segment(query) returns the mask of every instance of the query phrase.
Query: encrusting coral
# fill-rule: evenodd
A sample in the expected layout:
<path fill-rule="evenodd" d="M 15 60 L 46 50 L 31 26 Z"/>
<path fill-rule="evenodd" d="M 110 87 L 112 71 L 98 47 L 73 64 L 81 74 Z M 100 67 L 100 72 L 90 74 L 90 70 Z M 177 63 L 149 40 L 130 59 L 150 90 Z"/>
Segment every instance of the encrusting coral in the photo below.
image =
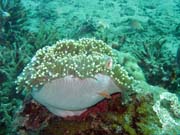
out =
<path fill-rule="evenodd" d="M 165 133 L 171 130 L 175 133 L 178 133 L 180 130 L 180 105 L 178 99 L 178 97 L 174 94 L 167 92 L 162 92 L 160 95 L 159 100 L 156 101 L 153 107 L 154 111 L 156 112 L 158 117 L 159 117 L 161 124 L 162 122 L 163 133 Z M 174 127 L 178 127 L 179 128 L 174 128 Z"/>
<path fill-rule="evenodd" d="M 42 104 L 46 106 L 50 111 L 57 115 L 64 116 L 80 115 L 86 108 L 91 106 L 95 104 L 101 100 L 105 97 L 109 98 L 111 93 L 121 92 L 127 94 L 132 88 L 133 77 L 129 77 L 128 74 L 124 68 L 118 64 L 116 55 L 113 52 L 111 47 L 107 45 L 103 42 L 99 40 L 92 39 L 88 39 L 84 38 L 77 41 L 71 40 L 67 40 L 59 41 L 55 44 L 51 46 L 47 46 L 37 51 L 36 55 L 32 59 L 30 63 L 25 67 L 21 75 L 19 76 L 17 81 L 18 89 L 22 89 L 24 87 L 29 90 L 32 90 L 32 94 L 34 98 Z"/>

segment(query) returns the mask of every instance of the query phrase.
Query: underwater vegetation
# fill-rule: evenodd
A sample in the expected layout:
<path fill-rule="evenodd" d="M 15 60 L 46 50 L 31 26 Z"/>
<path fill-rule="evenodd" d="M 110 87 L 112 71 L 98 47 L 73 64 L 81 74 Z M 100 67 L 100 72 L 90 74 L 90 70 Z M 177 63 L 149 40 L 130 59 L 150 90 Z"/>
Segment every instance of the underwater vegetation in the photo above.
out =
<path fill-rule="evenodd" d="M 56 42 L 59 38 L 59 34 L 56 29 L 57 28 L 53 27 L 47 26 L 47 24 L 44 24 L 43 21 L 40 21 L 40 25 L 41 24 L 37 32 L 33 32 L 29 31 L 26 35 L 27 39 L 26 40 L 27 43 L 25 44 L 30 44 L 28 45 L 32 47 L 31 51 L 32 49 L 32 53 L 33 52 L 45 46 L 50 45 Z M 34 54 L 34 53 L 30 55 L 31 56 L 35 55 Z"/>
<path fill-rule="evenodd" d="M 12 132 L 12 122 L 13 116 L 18 110 L 22 103 L 23 95 L 15 93 L 15 89 L 16 85 L 15 82 L 17 75 L 19 75 L 22 69 L 29 61 L 34 53 L 32 53 L 41 47 L 53 42 L 53 38 L 57 41 L 57 34 L 54 34 L 53 30 L 49 30 L 48 37 L 44 35 L 45 31 L 43 25 L 42 26 L 38 33 L 33 33 L 26 30 L 27 22 L 28 14 L 29 14 L 28 10 L 22 5 L 21 0 L 1 0 L 0 3 L 0 77 L 0 130 L 0 134 L 7 134 Z M 45 41 L 44 43 L 39 41 Z M 46 29 L 47 31 L 47 26 Z"/>
<path fill-rule="evenodd" d="M 0 18 L 0 44 L 5 46 L 9 46 L 9 47 L 14 43 L 18 44 L 23 40 L 21 39 L 23 35 L 26 31 L 25 26 L 28 24 L 25 24 L 27 19 L 27 14 L 26 10 L 23 6 L 21 2 L 21 0 L 1 0 L 0 3 L 0 9 L 1 13 Z M 2 12 L 6 13 L 6 16 L 2 14 Z"/>
<path fill-rule="evenodd" d="M 81 22 L 78 27 L 77 25 L 77 30 L 76 28 L 74 34 L 73 38 L 78 39 L 79 37 L 86 36 L 87 35 L 92 36 L 96 33 L 94 32 L 97 32 L 98 28 L 96 22 L 92 19 L 88 19 L 84 21 L 84 23 L 83 21 L 81 25 Z"/>
<path fill-rule="evenodd" d="M 144 73 L 137 66 L 136 61 L 131 57 L 113 49 L 109 46 L 99 40 L 83 38 L 77 41 L 73 40 L 62 40 L 51 46 L 47 46 L 37 51 L 36 55 L 32 59 L 30 63 L 26 66 L 17 81 L 18 91 L 22 89 L 30 91 L 35 101 L 29 97 L 23 104 L 23 108 L 17 114 L 14 122 L 16 123 L 14 128 L 17 132 L 27 134 L 32 132 L 40 134 L 61 134 L 63 133 L 69 135 L 80 134 L 105 134 L 109 135 L 116 134 L 123 134 L 136 135 L 140 134 L 145 135 L 153 135 L 168 133 L 179 133 L 180 121 L 180 106 L 177 96 L 160 87 L 155 87 L 148 84 L 145 81 L 142 77 L 134 79 L 128 76 L 128 72 L 131 76 Z M 107 92 L 110 94 L 120 92 L 119 96 L 107 97 Z M 125 67 L 120 66 L 122 56 L 124 61 L 126 61 Z M 105 93 L 99 95 L 101 88 L 106 88 L 106 96 Z M 126 68 L 135 66 L 132 71 L 130 68 L 126 73 Z M 112 57 L 111 62 L 107 61 L 106 57 Z M 40 106 L 41 103 L 51 112 L 48 112 L 45 108 Z M 110 76 L 112 80 L 107 79 L 105 75 Z M 96 86 L 95 84 L 101 85 L 101 82 L 104 87 Z M 100 78 L 95 75 L 102 74 Z M 96 80 L 96 84 L 91 80 Z M 105 97 L 108 99 L 101 100 Z M 115 85 L 110 81 L 114 81 Z M 98 97 L 100 96 L 105 96 L 102 98 Z M 85 108 L 87 110 L 80 111 Z M 68 76 L 73 74 L 73 77 Z M 91 87 L 87 87 L 91 84 Z M 105 87 L 106 85 L 111 87 Z M 58 89 L 60 86 L 62 89 Z M 79 64 L 80 66 L 75 66 Z"/>
<path fill-rule="evenodd" d="M 179 88 L 179 77 L 178 64 L 176 60 L 176 56 L 175 54 L 171 52 L 169 48 L 175 44 L 178 44 L 176 45 L 177 47 L 179 42 L 178 40 L 178 36 L 173 36 L 172 38 L 171 33 L 175 34 L 174 33 L 174 31 L 178 25 L 178 22 L 174 21 L 174 25 L 171 25 L 171 28 L 169 28 L 168 19 L 167 21 L 149 18 L 147 17 L 138 16 L 136 17 L 129 17 L 125 18 L 122 22 L 123 27 L 121 31 L 123 31 L 114 40 L 111 44 L 114 49 L 124 52 L 127 52 L 135 56 L 138 61 L 138 64 L 142 69 L 146 78 L 147 82 L 153 85 L 158 85 L 170 90 L 173 92 L 177 92 Z M 159 25 L 163 23 L 163 28 Z M 178 43 L 173 43 L 176 41 Z M 164 17 L 162 14 L 162 18 Z"/>
<path fill-rule="evenodd" d="M 180 47 L 178 47 L 176 57 L 178 68 L 180 68 Z"/>
<path fill-rule="evenodd" d="M 179 44 L 180 26 L 179 17 L 180 9 L 178 0 L 173 0 L 172 8 L 162 7 L 165 5 L 172 6 L 166 1 L 163 5 L 158 1 L 141 1 L 135 4 L 133 0 L 125 0 L 119 1 L 115 0 L 109 1 L 100 0 L 90 1 L 88 5 L 84 4 L 84 1 L 64 0 L 60 1 L 42 0 L 0 0 L 0 135 L 35 134 L 49 134 L 84 135 L 88 134 L 97 135 L 114 135 L 118 134 L 123 135 L 163 135 L 180 134 L 180 105 L 179 101 L 180 89 L 180 53 Z M 106 91 L 97 94 L 102 100 L 85 107 L 87 109 L 77 116 L 69 116 L 59 117 L 48 111 L 46 107 L 34 100 L 30 94 L 34 85 L 41 83 L 36 89 L 41 88 L 50 81 L 54 81 L 53 75 L 45 69 L 44 80 L 32 78 L 29 68 L 35 63 L 33 73 L 37 77 L 36 70 L 42 74 L 40 67 L 43 65 L 32 60 L 34 54 L 41 61 L 44 56 L 42 57 L 34 52 L 44 53 L 49 50 L 51 52 L 45 60 L 54 56 L 56 60 L 48 62 L 57 62 L 61 58 L 76 62 L 83 63 L 80 59 L 76 60 L 71 58 L 75 54 L 67 51 L 68 56 L 64 53 L 68 46 L 72 49 L 74 45 L 77 46 L 79 38 L 93 38 L 93 40 L 101 41 L 113 50 L 111 57 L 104 55 L 103 51 L 91 49 L 87 51 L 86 55 L 98 56 L 99 59 L 94 58 L 90 64 L 95 60 L 97 65 L 92 67 L 93 72 L 115 71 L 118 64 L 128 76 L 134 78 L 129 88 L 124 83 L 120 85 L 122 91 L 113 95 Z M 89 74 L 85 71 L 90 71 L 87 61 L 83 62 L 87 64 L 86 66 L 79 66 L 79 72 L 74 72 L 75 67 L 71 66 L 65 67 L 71 63 L 59 66 L 63 69 L 66 69 L 65 76 L 67 73 L 72 73 L 84 80 Z M 63 44 L 67 47 L 62 48 L 56 53 L 51 50 L 58 40 L 64 41 L 73 41 L 76 43 Z M 46 65 L 50 71 L 54 71 L 52 64 Z M 88 47 L 84 42 L 79 50 Z M 18 80 L 20 80 L 18 94 L 16 89 Z M 57 69 L 55 73 L 62 74 L 61 69 Z M 86 101 L 81 94 L 82 103 Z M 25 80 L 17 79 L 17 76 L 24 78 Z M 116 72 L 117 78 L 122 77 Z M 101 68 L 97 70 L 99 65 Z M 88 93 L 84 93 L 89 97 Z"/>
<path fill-rule="evenodd" d="M 164 46 L 164 45 L 166 41 L 165 39 L 159 39 L 155 38 L 154 40 L 148 41 L 150 40 L 145 41 L 142 45 L 135 45 L 130 47 L 129 51 L 131 51 L 134 56 L 138 59 L 138 63 L 141 68 L 143 69 L 147 82 L 153 85 L 159 85 L 170 90 L 177 90 L 179 87 L 179 77 L 178 66 L 177 68 L 178 63 L 176 63 L 176 56 L 172 55 L 173 54 L 169 51 L 168 50 L 166 46 Z"/>
<path fill-rule="evenodd" d="M 26 16 L 26 12 L 25 8 L 21 5 L 21 1 L 19 0 L 0 0 L 0 54 L 0 98 L 0 130 L 0 134 L 4 134 L 11 133 L 12 128 L 11 125 L 13 117 L 12 117 L 15 113 L 22 102 L 21 102 L 17 96 L 14 91 L 15 87 L 15 83 L 14 82 L 16 77 L 20 72 L 20 68 L 27 59 L 26 60 L 27 56 L 26 54 L 20 56 L 19 54 L 23 52 L 23 48 L 25 50 L 29 48 L 21 45 L 23 42 L 22 36 L 25 31 L 24 26 L 25 26 Z"/>
<path fill-rule="evenodd" d="M 47 6 L 48 0 L 46 3 L 46 1 L 42 1 L 44 2 L 41 2 L 39 6 L 38 6 L 36 10 L 37 14 L 37 15 L 40 19 L 42 21 L 45 23 L 50 23 L 48 22 L 52 23 L 54 19 L 55 20 L 57 16 L 57 14 L 52 7 L 51 9 L 50 6 Z"/>

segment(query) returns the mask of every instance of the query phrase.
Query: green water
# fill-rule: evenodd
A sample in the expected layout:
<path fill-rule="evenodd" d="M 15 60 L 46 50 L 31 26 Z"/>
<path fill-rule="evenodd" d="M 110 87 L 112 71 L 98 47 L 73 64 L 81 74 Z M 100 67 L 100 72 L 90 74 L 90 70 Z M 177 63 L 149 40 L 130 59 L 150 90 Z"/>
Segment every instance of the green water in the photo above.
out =
<path fill-rule="evenodd" d="M 0 0 L 0 135 L 34 134 L 53 135 L 59 135 L 64 134 L 71 135 L 78 134 L 82 135 L 86 134 L 101 135 L 114 135 L 118 134 L 123 135 L 151 135 L 180 134 L 180 108 L 178 99 L 180 96 L 180 18 L 180 0 L 163 0 L 159 1 L 155 0 L 58 0 Z M 112 63 L 105 62 L 105 66 L 112 67 L 116 64 L 121 65 L 127 72 L 128 76 L 132 77 L 141 84 L 134 84 L 133 94 L 127 93 L 129 101 L 123 107 L 121 102 L 123 95 L 119 97 L 121 100 L 115 101 L 109 98 L 107 104 L 112 105 L 108 109 L 104 109 L 105 103 L 103 101 L 93 108 L 87 108 L 90 115 L 96 109 L 94 116 L 87 116 L 83 123 L 80 119 L 79 127 L 77 126 L 80 118 L 67 120 L 56 116 L 47 111 L 43 105 L 38 104 L 38 109 L 33 109 L 34 102 L 31 95 L 31 92 L 24 88 L 17 92 L 17 78 L 23 71 L 27 64 L 31 62 L 32 58 L 36 53 L 36 51 L 46 46 L 51 46 L 59 40 L 78 40 L 82 38 L 93 38 L 97 40 L 101 40 L 106 44 L 111 47 L 115 56 Z M 93 51 L 87 50 L 86 57 L 93 55 Z M 106 91 L 100 94 L 106 97 L 110 96 Z M 105 58 L 109 58 L 109 54 L 103 54 Z M 62 51 L 69 53 L 69 48 Z M 106 110 L 102 112 L 98 113 L 97 110 Z M 48 113 L 43 117 L 41 113 Z M 28 76 L 33 74 L 29 71 Z M 102 54 L 99 50 L 96 53 Z M 53 127 L 56 123 L 57 127 Z M 32 87 L 35 87 L 32 82 Z M 80 98 L 77 94 L 77 98 Z"/>

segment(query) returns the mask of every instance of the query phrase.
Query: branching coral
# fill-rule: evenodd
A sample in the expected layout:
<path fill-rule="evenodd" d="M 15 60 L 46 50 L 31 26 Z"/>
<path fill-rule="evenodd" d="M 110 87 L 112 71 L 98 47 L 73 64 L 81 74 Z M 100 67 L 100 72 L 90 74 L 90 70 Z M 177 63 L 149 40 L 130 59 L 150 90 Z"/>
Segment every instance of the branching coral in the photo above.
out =
<path fill-rule="evenodd" d="M 74 38 L 78 38 L 83 36 L 83 37 L 88 35 L 92 35 L 91 36 L 95 34 L 95 33 L 98 29 L 98 27 L 96 23 L 93 19 L 88 19 L 83 22 L 82 23 L 80 27 L 79 25 L 76 31 L 75 29 L 75 32 L 73 36 Z"/>
<path fill-rule="evenodd" d="M 25 26 L 24 28 L 27 18 L 27 12 L 21 2 L 21 0 L 1 0 L 0 3 L 0 10 L 4 10 L 3 11 L 8 13 L 9 15 L 8 17 L 4 18 L 0 16 L 1 21 L 0 24 L 0 44 L 3 45 L 9 46 L 13 44 L 14 42 L 18 42 L 18 43 L 22 40 L 21 37 L 23 33 L 24 31 L 25 33 Z"/>
<path fill-rule="evenodd" d="M 19 67 L 24 66 L 23 64 L 26 63 L 28 55 L 24 53 L 22 55 L 22 52 L 29 48 L 29 46 L 27 47 L 23 46 L 24 39 L 22 37 L 24 31 L 25 33 L 25 27 L 24 29 L 25 23 L 27 18 L 26 17 L 27 13 L 21 2 L 21 0 L 0 0 L 0 77 L 1 75 L 0 82 L 0 130 L 1 128 L 0 134 L 11 134 L 12 130 L 12 122 L 13 116 L 18 109 L 21 103 L 20 97 L 18 97 L 15 93 L 14 88 L 15 90 L 15 84 L 14 82 L 16 77 L 19 73 L 20 69 Z"/>
<path fill-rule="evenodd" d="M 179 75 L 176 70 L 176 65 L 175 58 L 172 53 L 168 50 L 166 46 L 165 47 L 166 40 L 162 38 L 159 39 L 157 38 L 149 40 L 148 40 L 143 43 L 144 44 L 131 45 L 130 47 L 128 46 L 123 46 L 125 47 L 121 49 L 130 52 L 138 59 L 139 63 L 138 63 L 143 70 L 146 78 L 147 82 L 153 85 L 159 85 L 163 86 L 163 87 L 173 91 L 177 90 L 178 86 L 178 77 Z"/>
<path fill-rule="evenodd" d="M 47 45 L 50 45 L 56 42 L 59 38 L 59 34 L 56 28 L 54 27 L 50 27 L 45 24 L 41 21 L 40 24 L 40 26 L 37 32 L 28 32 L 26 35 L 27 39 L 26 37 L 28 43 L 29 43 L 31 47 L 32 45 L 32 50 L 33 48 L 32 52 L 36 51 L 41 48 Z"/>
<path fill-rule="evenodd" d="M 53 5 L 51 5 L 51 1 L 47 1 L 45 2 L 44 0 L 43 2 L 39 2 L 41 3 L 37 6 L 36 12 L 37 10 L 37 16 L 45 23 L 54 23 L 54 22 L 57 18 L 58 17 Z"/>
<path fill-rule="evenodd" d="M 0 93 L 0 127 L 1 129 L 0 134 L 6 134 L 12 131 L 11 127 L 12 125 L 12 120 L 15 113 L 18 109 L 19 108 L 22 101 L 22 93 L 18 94 L 15 93 L 15 83 L 14 83 L 17 76 L 22 70 L 22 69 L 30 60 L 34 53 L 33 52 L 40 48 L 57 40 L 57 35 L 55 31 L 55 30 L 46 27 L 46 29 L 45 30 L 44 25 L 41 25 L 40 30 L 36 33 L 26 32 L 26 34 L 23 33 L 24 29 L 22 26 L 25 26 L 19 22 L 21 26 L 18 25 L 14 22 L 9 21 L 10 17 L 14 18 L 15 19 L 12 15 L 15 15 L 16 19 L 11 21 L 19 21 L 18 17 L 16 14 L 22 14 L 20 13 L 26 14 L 23 7 L 22 11 L 15 12 L 14 10 L 21 10 L 21 9 L 17 8 L 18 9 L 14 8 L 17 6 L 22 6 L 20 2 L 13 4 L 13 1 L 10 1 L 6 0 L 6 4 L 5 1 L 0 1 L 7 5 L 7 7 L 13 7 L 13 13 L 9 18 L 7 16 L 6 20 L 2 20 L 3 22 L 0 21 L 4 25 L 0 25 L 0 38 Z M 6 24 L 11 23 L 11 27 L 6 28 L 4 24 L 8 23 Z M 15 35 L 15 39 L 8 39 Z M 11 11 L 12 9 L 7 8 L 9 9 L 6 11 Z M 5 32 L 4 29 L 8 29 Z M 47 33 L 48 30 L 48 35 L 44 33 Z M 19 16 L 19 17 L 23 17 L 24 16 Z"/>
<path fill-rule="evenodd" d="M 49 110 L 58 115 L 58 114 L 62 116 L 65 115 L 61 110 L 61 114 L 59 108 L 67 110 L 81 110 L 86 108 L 94 104 L 103 99 L 101 95 L 105 92 L 111 94 L 115 92 L 126 91 L 124 90 L 132 89 L 133 78 L 128 76 L 128 74 L 123 67 L 120 66 L 117 62 L 117 57 L 112 53 L 112 48 L 101 41 L 93 39 L 81 39 L 77 41 L 71 40 L 64 40 L 58 42 L 52 46 L 47 46 L 37 51 L 36 55 L 32 59 L 30 63 L 25 67 L 21 75 L 19 76 L 17 81 L 18 89 L 22 89 L 23 86 L 27 89 L 32 90 L 33 97 L 48 108 Z M 66 115 L 73 115 L 73 113 L 66 111 Z M 127 91 L 122 93 L 128 93 Z M 74 103 L 68 103 L 69 101 Z M 54 101 L 51 99 L 55 99 Z M 56 106 L 56 108 L 52 107 Z"/>
<path fill-rule="evenodd" d="M 15 45 L 11 48 L 14 50 L 12 50 L 9 48 L 2 46 L 0 46 L 0 77 L 1 75 L 0 82 L 0 128 L 4 130 L 1 130 L 0 134 L 7 134 L 8 131 L 9 133 L 12 129 L 11 130 L 13 116 L 18 109 L 21 103 L 20 96 L 17 96 L 15 93 L 15 82 L 14 84 L 17 75 L 19 74 L 21 65 L 23 67 L 25 62 L 26 64 L 29 59 L 28 58 L 28 52 L 26 55 L 24 52 L 30 49 L 29 46 L 22 45 L 21 48 L 17 48 Z M 21 55 L 21 56 L 19 55 L 20 53 Z"/>

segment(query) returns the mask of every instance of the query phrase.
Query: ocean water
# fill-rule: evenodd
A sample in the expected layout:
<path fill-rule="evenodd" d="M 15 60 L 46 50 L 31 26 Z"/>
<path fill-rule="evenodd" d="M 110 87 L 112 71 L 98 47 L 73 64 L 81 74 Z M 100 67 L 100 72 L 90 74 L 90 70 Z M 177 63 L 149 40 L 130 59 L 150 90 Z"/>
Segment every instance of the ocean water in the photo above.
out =
<path fill-rule="evenodd" d="M 90 135 L 180 135 L 180 1 L 178 0 L 108 0 L 35 0 L 0 0 L 0 135 Z"/>

